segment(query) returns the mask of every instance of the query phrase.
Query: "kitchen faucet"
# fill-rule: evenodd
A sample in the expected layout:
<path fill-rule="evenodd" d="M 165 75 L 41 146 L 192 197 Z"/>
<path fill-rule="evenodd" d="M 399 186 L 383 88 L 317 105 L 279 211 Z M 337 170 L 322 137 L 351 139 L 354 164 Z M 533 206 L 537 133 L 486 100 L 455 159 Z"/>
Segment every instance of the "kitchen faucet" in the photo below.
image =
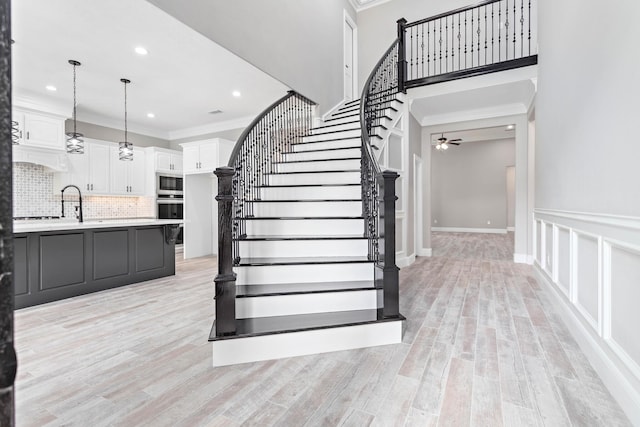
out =
<path fill-rule="evenodd" d="M 83 218 L 82 199 L 81 190 L 75 185 L 66 185 L 61 191 L 62 218 L 63 217 L 65 216 L 64 211 L 64 192 L 67 188 L 71 187 L 75 188 L 78 192 L 79 196 L 79 212 L 78 216 L 79 222 L 83 222 Z"/>

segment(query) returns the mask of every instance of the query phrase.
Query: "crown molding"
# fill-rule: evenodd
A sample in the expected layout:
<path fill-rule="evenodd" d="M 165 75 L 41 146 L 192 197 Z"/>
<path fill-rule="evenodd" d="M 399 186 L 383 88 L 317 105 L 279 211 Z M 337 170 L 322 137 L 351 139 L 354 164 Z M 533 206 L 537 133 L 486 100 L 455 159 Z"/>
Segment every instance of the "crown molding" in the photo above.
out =
<path fill-rule="evenodd" d="M 357 12 L 372 8 L 391 1 L 393 0 L 349 0 L 350 3 Z"/>

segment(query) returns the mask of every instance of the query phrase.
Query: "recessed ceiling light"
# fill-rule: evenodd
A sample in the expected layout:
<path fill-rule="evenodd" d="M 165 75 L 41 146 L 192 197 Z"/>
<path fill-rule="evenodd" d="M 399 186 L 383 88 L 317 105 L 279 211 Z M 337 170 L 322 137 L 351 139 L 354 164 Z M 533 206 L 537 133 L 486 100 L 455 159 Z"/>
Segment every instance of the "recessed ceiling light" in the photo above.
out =
<path fill-rule="evenodd" d="M 147 55 L 148 53 L 147 49 L 141 46 L 139 46 L 135 48 L 135 52 L 141 55 Z"/>
<path fill-rule="evenodd" d="M 237 91 L 233 91 L 232 94 L 235 97 L 240 97 L 241 95 L 241 93 L 240 92 L 236 90 Z"/>
<path fill-rule="evenodd" d="M 55 86 L 51 85 L 47 85 L 46 88 L 49 91 L 57 91 L 57 88 Z"/>
<path fill-rule="evenodd" d="M 151 113 L 147 113 L 147 117 L 150 118 L 154 118 L 155 116 L 155 114 L 150 112 Z"/>

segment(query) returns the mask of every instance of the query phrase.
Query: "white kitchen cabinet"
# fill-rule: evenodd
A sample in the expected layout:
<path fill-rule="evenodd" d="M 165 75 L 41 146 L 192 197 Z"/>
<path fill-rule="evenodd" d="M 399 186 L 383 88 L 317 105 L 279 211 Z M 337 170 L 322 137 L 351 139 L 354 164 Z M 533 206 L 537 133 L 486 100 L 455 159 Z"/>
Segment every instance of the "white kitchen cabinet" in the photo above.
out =
<path fill-rule="evenodd" d="M 67 154 L 68 162 L 68 172 L 54 175 L 54 192 L 58 191 L 66 185 L 72 184 L 78 186 L 81 190 L 83 194 L 106 195 L 110 194 L 110 149 L 113 144 L 103 142 L 91 141 L 85 138 L 85 150 L 84 154 Z"/>
<path fill-rule="evenodd" d="M 183 171 L 185 175 L 189 174 L 212 173 L 217 167 L 226 165 L 231 151 L 233 147 L 234 142 L 218 138 L 208 140 L 191 142 L 180 144 L 183 148 Z"/>
<path fill-rule="evenodd" d="M 119 147 L 114 145 L 110 147 L 110 194 L 119 195 L 142 195 L 145 191 L 145 182 L 146 178 L 145 169 L 145 149 L 133 147 L 133 161 L 123 161 L 119 160 Z"/>
<path fill-rule="evenodd" d="M 51 114 L 15 109 L 13 112 L 13 116 L 12 120 L 18 122 L 19 134 L 20 138 L 18 142 L 20 145 L 57 150 L 65 150 L 65 144 L 64 125 L 65 121 L 64 117 Z"/>
<path fill-rule="evenodd" d="M 155 171 L 157 172 L 177 174 L 182 174 L 183 169 L 182 165 L 183 161 L 183 157 L 181 153 L 176 151 L 170 152 L 169 150 L 165 151 L 158 151 L 157 148 L 154 152 L 155 158 Z"/>

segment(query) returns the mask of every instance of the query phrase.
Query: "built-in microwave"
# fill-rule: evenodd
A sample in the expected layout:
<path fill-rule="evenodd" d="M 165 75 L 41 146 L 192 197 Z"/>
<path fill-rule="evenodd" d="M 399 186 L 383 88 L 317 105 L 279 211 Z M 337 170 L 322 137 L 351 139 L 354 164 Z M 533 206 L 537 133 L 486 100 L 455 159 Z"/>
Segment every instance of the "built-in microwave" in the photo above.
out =
<path fill-rule="evenodd" d="M 157 195 L 183 195 L 183 178 L 184 177 L 180 176 L 161 174 L 157 174 Z"/>

